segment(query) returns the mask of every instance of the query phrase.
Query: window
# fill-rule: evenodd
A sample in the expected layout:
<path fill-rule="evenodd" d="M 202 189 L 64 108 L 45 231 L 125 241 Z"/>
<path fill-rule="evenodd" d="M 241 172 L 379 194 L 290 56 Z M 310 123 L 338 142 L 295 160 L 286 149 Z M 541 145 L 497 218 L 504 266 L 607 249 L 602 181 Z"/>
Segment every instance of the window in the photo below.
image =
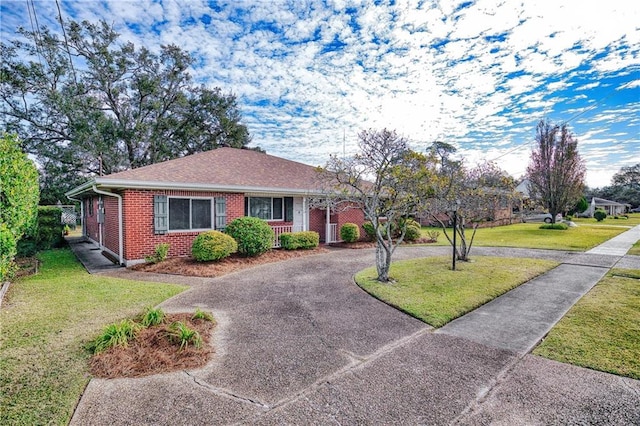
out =
<path fill-rule="evenodd" d="M 264 220 L 275 221 L 280 221 L 284 220 L 285 204 L 285 199 L 290 197 L 246 197 L 247 205 L 247 216 L 256 217 Z"/>
<path fill-rule="evenodd" d="M 169 209 L 169 230 L 212 229 L 212 199 L 208 198 L 177 198 L 171 197 L 168 199 Z"/>

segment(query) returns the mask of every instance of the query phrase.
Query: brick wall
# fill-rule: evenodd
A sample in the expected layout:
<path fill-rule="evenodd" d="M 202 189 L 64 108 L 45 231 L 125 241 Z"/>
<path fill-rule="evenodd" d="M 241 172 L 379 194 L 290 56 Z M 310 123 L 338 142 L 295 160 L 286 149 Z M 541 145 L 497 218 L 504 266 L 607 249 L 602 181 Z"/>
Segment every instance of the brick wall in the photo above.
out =
<path fill-rule="evenodd" d="M 364 222 L 364 213 L 359 208 L 349 208 L 349 209 L 338 211 L 330 215 L 330 223 L 334 223 L 337 224 L 337 233 L 339 237 L 340 228 L 346 223 L 354 223 L 359 225 L 361 239 L 365 238 L 366 234 L 362 226 Z M 326 239 L 326 209 L 312 209 L 309 213 L 309 229 L 318 232 L 320 235 L 320 240 L 325 243 Z"/>
<path fill-rule="evenodd" d="M 117 255 L 119 252 L 119 238 L 118 232 L 119 228 L 118 215 L 118 200 L 116 197 L 108 196 L 102 196 L 105 215 L 103 233 L 103 242 L 104 246 Z M 109 233 L 105 231 L 109 229 Z"/>
<path fill-rule="evenodd" d="M 227 223 L 236 218 L 244 215 L 244 194 L 236 193 L 203 192 L 191 191 L 163 191 L 141 190 L 124 190 L 123 199 L 124 258 L 128 261 L 144 259 L 144 257 L 153 253 L 156 246 L 161 243 L 170 243 L 169 256 L 183 256 L 190 255 L 192 242 L 199 233 L 198 231 L 173 232 L 163 235 L 154 235 L 154 220 L 153 213 L 154 195 L 160 195 L 190 197 L 222 197 L 226 198 Z"/>
<path fill-rule="evenodd" d="M 98 196 L 93 196 L 95 197 L 90 197 L 84 200 L 85 227 L 87 236 L 94 241 L 99 242 L 99 227 L 97 221 L 97 214 Z"/>

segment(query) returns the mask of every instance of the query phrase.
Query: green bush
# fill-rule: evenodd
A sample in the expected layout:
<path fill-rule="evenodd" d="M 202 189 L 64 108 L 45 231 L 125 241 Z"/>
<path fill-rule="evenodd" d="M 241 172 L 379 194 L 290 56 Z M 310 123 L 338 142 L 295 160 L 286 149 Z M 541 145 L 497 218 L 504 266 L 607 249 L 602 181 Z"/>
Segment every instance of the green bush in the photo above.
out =
<path fill-rule="evenodd" d="M 548 224 L 544 224 L 539 227 L 539 229 L 559 230 L 566 230 L 570 227 L 566 224 L 557 222 L 559 223 Z"/>
<path fill-rule="evenodd" d="M 302 231 L 304 232 L 284 233 L 280 235 L 280 244 L 282 248 L 286 250 L 305 249 L 311 249 L 319 246 L 319 234 L 314 231 Z"/>
<path fill-rule="evenodd" d="M 607 215 L 605 211 L 601 209 L 597 209 L 594 213 L 594 218 L 599 222 L 604 220 L 605 218 L 606 220 Z"/>
<path fill-rule="evenodd" d="M 404 239 L 407 241 L 415 241 L 422 237 L 421 231 L 421 227 L 419 225 L 417 226 L 412 223 L 411 225 L 408 222 Z M 417 224 L 417 222 L 413 221 L 415 224 Z"/>
<path fill-rule="evenodd" d="M 366 235 L 366 239 L 369 241 L 375 241 L 376 239 L 376 232 L 374 227 L 372 223 L 368 221 L 364 222 L 362 226 L 364 230 Z"/>
<path fill-rule="evenodd" d="M 36 223 L 18 243 L 17 251 L 19 256 L 32 256 L 39 251 L 62 247 L 65 242 L 63 235 L 64 230 L 64 226 L 61 222 L 62 216 L 62 211 L 59 207 L 41 206 L 37 206 L 37 212 Z"/>
<path fill-rule="evenodd" d="M 253 257 L 264 253 L 271 249 L 273 246 L 275 236 L 274 232 L 268 223 L 258 218 L 250 217 L 241 217 L 234 220 L 227 225 L 225 232 L 234 238 L 238 246 L 238 252 L 243 255 Z"/>
<path fill-rule="evenodd" d="M 14 236 L 5 223 L 0 223 L 0 286 L 3 281 L 12 277 L 15 267 L 13 260 L 16 254 L 16 242 Z"/>
<path fill-rule="evenodd" d="M 216 261 L 227 257 L 238 250 L 238 245 L 232 236 L 213 230 L 201 233 L 194 239 L 191 250 L 193 258 L 198 261 Z"/>
<path fill-rule="evenodd" d="M 178 344 L 181 351 L 191 343 L 196 349 L 200 349 L 202 346 L 202 339 L 200 335 L 197 330 L 192 329 L 184 323 L 180 321 L 176 321 L 169 326 L 169 336 L 170 340 Z"/>
<path fill-rule="evenodd" d="M 0 283 L 8 278 L 13 270 L 13 260 L 17 252 L 17 245 L 25 233 L 34 227 L 39 196 L 38 172 L 34 164 L 20 148 L 20 142 L 16 136 L 4 133 L 0 137 L 0 249 Z"/>
<path fill-rule="evenodd" d="M 154 254 L 150 256 L 145 256 L 145 261 L 152 263 L 158 263 L 163 261 L 167 258 L 170 247 L 169 243 L 161 243 L 155 246 Z"/>
<path fill-rule="evenodd" d="M 352 243 L 358 241 L 360 237 L 360 231 L 358 225 L 351 223 L 345 223 L 340 229 L 340 236 L 343 241 L 348 243 Z"/>

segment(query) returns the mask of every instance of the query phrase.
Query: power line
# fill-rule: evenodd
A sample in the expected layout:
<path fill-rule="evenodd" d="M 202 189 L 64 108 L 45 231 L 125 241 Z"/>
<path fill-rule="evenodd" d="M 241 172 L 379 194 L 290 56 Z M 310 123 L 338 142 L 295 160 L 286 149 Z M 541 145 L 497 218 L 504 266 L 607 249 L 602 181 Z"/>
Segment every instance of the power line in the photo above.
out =
<path fill-rule="evenodd" d="M 56 4 L 58 12 L 59 19 L 63 34 L 65 45 L 66 51 L 68 55 L 69 59 L 69 63 L 72 71 L 74 82 L 77 88 L 77 82 L 75 69 L 73 64 L 72 57 L 70 51 L 67 37 L 61 13 L 60 5 L 58 0 L 56 0 Z"/>
<path fill-rule="evenodd" d="M 37 22 L 37 18 L 35 15 L 35 9 L 33 9 L 33 13 L 32 15 L 33 2 L 28 0 L 26 0 L 29 17 L 32 31 L 34 39 L 34 43 L 39 62 L 42 67 L 42 61 L 38 39 L 38 35 L 39 31 L 36 33 L 37 25 L 34 28 L 34 17 Z"/>

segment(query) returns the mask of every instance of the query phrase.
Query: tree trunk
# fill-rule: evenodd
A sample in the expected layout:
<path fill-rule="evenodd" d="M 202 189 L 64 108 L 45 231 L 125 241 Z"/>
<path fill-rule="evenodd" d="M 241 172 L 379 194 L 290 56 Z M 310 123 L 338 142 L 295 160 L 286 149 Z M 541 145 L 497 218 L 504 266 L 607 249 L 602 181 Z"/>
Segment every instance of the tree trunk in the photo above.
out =
<path fill-rule="evenodd" d="M 389 282 L 389 272 L 391 261 L 391 254 L 389 249 L 385 244 L 384 240 L 378 239 L 376 247 L 376 267 L 378 276 L 377 279 L 379 281 L 385 283 Z"/>

